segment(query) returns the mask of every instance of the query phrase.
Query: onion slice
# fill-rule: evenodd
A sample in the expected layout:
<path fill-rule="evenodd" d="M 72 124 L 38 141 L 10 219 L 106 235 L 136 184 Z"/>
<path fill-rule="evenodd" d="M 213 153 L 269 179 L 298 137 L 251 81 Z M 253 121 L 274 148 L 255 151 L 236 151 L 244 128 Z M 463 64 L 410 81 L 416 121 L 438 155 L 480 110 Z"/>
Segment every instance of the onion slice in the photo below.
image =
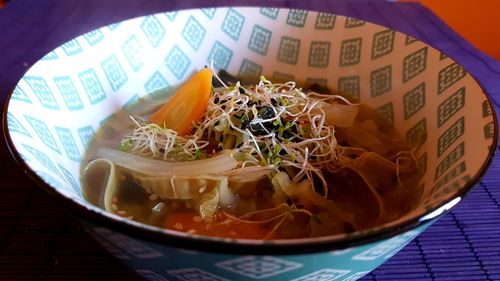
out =
<path fill-rule="evenodd" d="M 336 103 L 330 104 L 331 103 L 321 102 L 321 108 L 325 113 L 325 119 L 327 124 L 331 126 L 348 127 L 352 127 L 355 119 L 359 111 L 359 107 L 355 105 L 345 105 Z"/>
<path fill-rule="evenodd" d="M 222 153 L 216 156 L 209 158 L 200 160 L 177 162 L 168 162 L 160 160 L 155 160 L 124 152 L 107 148 L 100 148 L 97 152 L 98 156 L 109 160 L 117 165 L 127 169 L 133 171 L 146 175 L 152 175 L 156 177 L 165 176 L 170 176 L 174 175 L 179 176 L 197 176 L 201 174 L 207 175 L 212 174 L 217 174 L 229 171 L 233 169 L 237 166 L 237 161 L 232 157 L 230 153 Z"/>

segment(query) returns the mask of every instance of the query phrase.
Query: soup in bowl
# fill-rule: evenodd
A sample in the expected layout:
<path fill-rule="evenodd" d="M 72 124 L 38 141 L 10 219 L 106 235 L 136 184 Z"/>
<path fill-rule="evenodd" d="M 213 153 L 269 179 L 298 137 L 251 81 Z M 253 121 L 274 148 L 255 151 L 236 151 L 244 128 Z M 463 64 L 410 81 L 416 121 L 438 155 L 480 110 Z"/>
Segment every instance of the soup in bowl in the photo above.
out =
<path fill-rule="evenodd" d="M 223 280 L 311 278 L 318 275 L 354 281 L 384 262 L 446 211 L 456 205 L 485 171 L 497 141 L 496 120 L 490 101 L 479 85 L 459 64 L 436 49 L 400 32 L 353 18 L 310 11 L 264 8 L 228 7 L 153 14 L 101 28 L 67 42 L 44 57 L 23 76 L 10 97 L 6 115 L 9 143 L 16 157 L 41 186 L 74 211 L 91 234 L 116 257 L 145 277 L 189 279 L 198 276 Z"/>

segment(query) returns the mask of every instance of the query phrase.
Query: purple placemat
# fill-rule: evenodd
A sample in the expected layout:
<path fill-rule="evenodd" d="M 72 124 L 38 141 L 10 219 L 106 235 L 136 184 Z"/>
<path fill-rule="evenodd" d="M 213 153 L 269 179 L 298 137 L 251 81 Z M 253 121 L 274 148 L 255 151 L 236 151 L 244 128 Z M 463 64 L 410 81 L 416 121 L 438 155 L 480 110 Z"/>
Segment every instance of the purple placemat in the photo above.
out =
<path fill-rule="evenodd" d="M 233 4 L 244 5 L 268 5 L 326 11 L 359 18 L 381 24 L 409 34 L 438 48 L 459 62 L 475 76 L 494 100 L 496 110 L 500 112 L 500 63 L 481 53 L 452 31 L 428 10 L 417 4 L 407 4 L 360 0 L 354 1 L 246 0 L 230 1 L 218 0 L 201 1 L 121 0 L 46 0 L 13 0 L 0 13 L 0 99 L 3 106 L 7 94 L 28 67 L 53 48 L 82 33 L 110 23 L 141 15 L 180 8 Z M 0 280 L 140 280 L 138 276 L 121 265 L 94 241 L 79 227 L 78 223 L 50 198 L 38 190 L 17 167 L 11 158 L 2 138 L 0 149 Z M 459 205 L 382 266 L 361 280 L 500 280 L 500 177 L 500 164 L 497 156 L 486 176 Z"/>

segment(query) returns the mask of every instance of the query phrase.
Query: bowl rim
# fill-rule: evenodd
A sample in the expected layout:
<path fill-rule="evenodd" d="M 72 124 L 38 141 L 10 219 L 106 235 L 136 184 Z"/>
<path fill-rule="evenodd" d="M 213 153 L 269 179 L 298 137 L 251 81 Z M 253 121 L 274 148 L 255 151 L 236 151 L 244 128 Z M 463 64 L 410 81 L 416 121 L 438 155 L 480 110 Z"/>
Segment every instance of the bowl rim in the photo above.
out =
<path fill-rule="evenodd" d="M 459 191 L 431 209 L 426 210 L 421 216 L 406 220 L 390 227 L 368 230 L 340 238 L 330 238 L 326 237 L 283 240 L 273 240 L 278 243 L 251 243 L 252 240 L 238 239 L 224 239 L 198 235 L 190 236 L 176 235 L 145 227 L 139 223 L 134 224 L 125 223 L 110 216 L 105 216 L 95 210 L 88 208 L 65 196 L 43 180 L 24 160 L 16 149 L 8 128 L 8 111 L 12 95 L 19 82 L 36 63 L 36 62 L 26 69 L 6 96 L 2 114 L 2 132 L 7 148 L 18 166 L 22 168 L 26 175 L 37 185 L 55 200 L 62 203 L 63 207 L 79 220 L 112 230 L 140 240 L 156 243 L 169 247 L 181 248 L 189 250 L 227 254 L 283 255 L 313 253 L 340 250 L 379 241 L 390 238 L 421 226 L 429 225 L 448 211 L 448 209 L 436 216 L 428 216 L 457 198 L 463 199 L 485 174 L 492 163 L 495 156 L 499 137 L 499 124 L 494 101 L 477 78 L 451 56 L 430 44 L 415 37 L 414 38 L 428 46 L 446 55 L 465 70 L 473 80 L 480 88 L 492 111 L 492 117 L 495 130 L 488 155 L 476 174 L 469 179 Z M 208 7 L 221 7 L 257 8 L 261 6 L 254 5 L 234 5 L 230 6 L 224 5 L 201 5 L 189 9 L 196 10 Z M 186 10 L 185 8 L 179 8 L 155 12 L 121 20 L 120 22 L 152 15 L 159 13 Z M 393 28 L 366 20 L 360 19 L 368 23 L 381 26 L 407 36 L 412 36 Z M 339 16 L 353 18 L 349 16 L 335 13 L 331 11 L 321 11 L 309 8 L 298 8 L 307 11 L 324 12 Z M 282 5 L 264 6 L 291 9 Z M 86 31 L 70 39 L 76 38 L 90 31 Z M 96 30 L 108 26 L 108 24 L 92 30 Z M 50 52 L 59 47 L 60 45 L 49 51 Z"/>

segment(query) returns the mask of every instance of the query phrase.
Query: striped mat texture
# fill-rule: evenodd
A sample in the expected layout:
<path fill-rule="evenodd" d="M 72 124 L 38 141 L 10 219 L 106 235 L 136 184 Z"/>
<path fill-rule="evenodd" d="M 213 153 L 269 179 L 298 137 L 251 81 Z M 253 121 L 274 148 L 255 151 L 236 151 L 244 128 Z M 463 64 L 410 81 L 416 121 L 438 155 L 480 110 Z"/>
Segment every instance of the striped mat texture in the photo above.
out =
<path fill-rule="evenodd" d="M 174 1 L 144 0 L 49 0 L 12 0 L 0 12 L 0 99 L 3 106 L 7 94 L 28 67 L 56 46 L 82 33 L 110 23 L 133 17 L 172 9 L 232 4 L 243 5 L 274 5 L 293 8 L 304 8 L 332 12 L 378 23 L 409 34 L 440 49 L 459 62 L 478 79 L 493 99 L 498 113 L 500 109 L 500 63 L 481 53 L 452 31 L 433 14 L 418 4 L 360 0 L 350 1 L 335 0 L 326 1 L 275 0 L 233 1 L 216 0 L 196 1 L 192 0 Z M 0 149 L 0 280 L 141 280 L 138 276 L 121 265 L 79 227 L 78 222 L 28 180 L 12 160 L 2 138 Z M 461 203 L 382 266 L 366 276 L 361 280 L 467 280 L 500 280 L 500 164 L 498 156 L 486 175 Z"/>

